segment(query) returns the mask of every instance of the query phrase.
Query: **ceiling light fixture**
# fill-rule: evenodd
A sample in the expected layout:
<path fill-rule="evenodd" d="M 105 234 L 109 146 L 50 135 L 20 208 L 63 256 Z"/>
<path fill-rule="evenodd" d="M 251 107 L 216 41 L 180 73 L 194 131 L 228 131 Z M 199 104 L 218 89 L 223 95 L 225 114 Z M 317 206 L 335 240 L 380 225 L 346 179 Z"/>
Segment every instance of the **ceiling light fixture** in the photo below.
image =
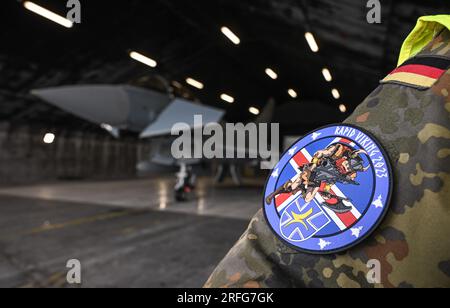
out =
<path fill-rule="evenodd" d="M 220 98 L 224 101 L 230 103 L 234 103 L 235 99 L 231 96 L 227 94 L 221 94 Z"/>
<path fill-rule="evenodd" d="M 67 28 L 72 28 L 74 24 L 74 23 L 66 18 L 63 17 L 44 8 L 34 3 L 29 1 L 25 1 L 24 3 L 23 1 L 23 6 L 28 10 L 61 25 Z"/>
<path fill-rule="evenodd" d="M 182 86 L 179 82 L 175 81 L 172 81 L 172 85 L 177 88 L 180 89 L 182 88 Z"/>
<path fill-rule="evenodd" d="M 253 114 L 254 115 L 259 115 L 260 113 L 259 109 L 255 107 L 250 107 L 249 110 L 249 112 Z"/>
<path fill-rule="evenodd" d="M 52 133 L 46 133 L 43 139 L 43 142 L 46 144 L 52 144 L 55 140 L 55 135 Z"/>
<path fill-rule="evenodd" d="M 130 57 L 135 60 L 153 68 L 157 66 L 157 62 L 154 60 L 139 53 L 134 51 L 130 52 Z"/>
<path fill-rule="evenodd" d="M 311 50 L 316 53 L 317 52 L 319 51 L 319 48 L 317 43 L 312 33 L 310 32 L 306 32 L 305 35 L 305 39 L 306 39 Z"/>
<path fill-rule="evenodd" d="M 299 97 L 298 96 L 297 92 L 293 89 L 289 89 L 288 92 L 288 93 L 291 97 L 295 99 L 295 98 Z"/>
<path fill-rule="evenodd" d="M 204 84 L 192 78 L 186 78 L 186 83 L 192 86 L 193 87 L 194 87 L 201 90 L 202 89 L 204 88 Z"/>
<path fill-rule="evenodd" d="M 275 71 L 270 68 L 266 68 L 265 72 L 271 79 L 276 80 L 278 77 L 277 73 L 275 73 Z"/>
<path fill-rule="evenodd" d="M 324 68 L 323 67 L 322 72 L 324 78 L 327 82 L 331 82 L 333 79 L 329 70 L 330 69 Z"/>
<path fill-rule="evenodd" d="M 344 104 L 340 104 L 339 106 L 339 110 L 343 113 L 345 113 L 347 110 L 346 106 Z"/>
<path fill-rule="evenodd" d="M 225 26 L 221 28 L 221 31 L 233 44 L 238 45 L 240 44 L 240 38 L 227 27 L 225 27 Z"/>
<path fill-rule="evenodd" d="M 340 95 L 339 91 L 336 89 L 332 89 L 332 95 L 336 100 L 340 99 L 341 96 Z"/>

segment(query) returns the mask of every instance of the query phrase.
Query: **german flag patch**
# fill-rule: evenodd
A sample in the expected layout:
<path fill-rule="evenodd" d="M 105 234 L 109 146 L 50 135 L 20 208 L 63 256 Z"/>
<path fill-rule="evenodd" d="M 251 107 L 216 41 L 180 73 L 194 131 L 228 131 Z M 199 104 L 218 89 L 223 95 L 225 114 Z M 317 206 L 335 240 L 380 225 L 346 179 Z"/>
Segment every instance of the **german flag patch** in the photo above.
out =
<path fill-rule="evenodd" d="M 422 56 L 411 58 L 393 71 L 385 78 L 380 82 L 383 84 L 394 83 L 408 86 L 423 90 L 428 89 L 433 86 L 450 67 L 450 59 L 439 57 Z"/>

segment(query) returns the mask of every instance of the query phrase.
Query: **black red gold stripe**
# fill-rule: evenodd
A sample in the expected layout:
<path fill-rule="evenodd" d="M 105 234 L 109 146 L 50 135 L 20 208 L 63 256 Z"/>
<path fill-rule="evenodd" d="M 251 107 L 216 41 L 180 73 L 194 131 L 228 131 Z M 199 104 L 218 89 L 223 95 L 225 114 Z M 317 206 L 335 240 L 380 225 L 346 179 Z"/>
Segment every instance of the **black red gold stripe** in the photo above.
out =
<path fill-rule="evenodd" d="M 380 83 L 398 83 L 421 88 L 429 88 L 434 85 L 439 78 L 450 68 L 450 59 L 435 57 L 416 57 L 407 61 L 393 71 L 385 78 Z"/>

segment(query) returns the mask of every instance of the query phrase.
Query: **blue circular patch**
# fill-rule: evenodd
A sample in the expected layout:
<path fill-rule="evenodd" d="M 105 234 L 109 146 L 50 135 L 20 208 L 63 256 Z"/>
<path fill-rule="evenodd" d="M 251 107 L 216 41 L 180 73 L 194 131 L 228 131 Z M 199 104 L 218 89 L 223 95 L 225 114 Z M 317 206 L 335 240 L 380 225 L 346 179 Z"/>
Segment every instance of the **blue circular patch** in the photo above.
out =
<path fill-rule="evenodd" d="M 303 252 L 318 254 L 329 254 L 346 250 L 359 243 L 374 231 L 386 214 L 389 205 L 392 189 L 392 172 L 388 158 L 384 150 L 372 135 L 358 127 L 344 124 L 324 127 L 309 134 L 297 141 L 282 157 L 280 161 L 272 171 L 267 181 L 264 196 L 263 207 L 266 218 L 273 232 L 289 246 Z"/>

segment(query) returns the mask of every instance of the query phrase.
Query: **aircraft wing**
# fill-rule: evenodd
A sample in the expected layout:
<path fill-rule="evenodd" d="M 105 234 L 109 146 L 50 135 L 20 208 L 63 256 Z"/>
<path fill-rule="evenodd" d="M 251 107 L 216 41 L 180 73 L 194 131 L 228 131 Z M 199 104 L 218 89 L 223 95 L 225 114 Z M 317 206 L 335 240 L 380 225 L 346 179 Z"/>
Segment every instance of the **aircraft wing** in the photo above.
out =
<path fill-rule="evenodd" d="M 149 138 L 164 135 L 170 135 L 174 124 L 181 123 L 185 123 L 189 125 L 190 129 L 198 128 L 194 122 L 194 115 L 202 115 L 202 124 L 205 125 L 209 123 L 219 123 L 225 112 L 219 109 L 203 105 L 197 104 L 181 99 L 174 99 L 172 103 L 163 110 L 156 120 L 143 130 L 140 136 L 142 138 Z"/>
<path fill-rule="evenodd" d="M 170 100 L 168 95 L 145 89 L 126 85 L 77 85 L 73 86 L 67 86 L 32 90 L 31 93 L 48 103 L 88 121 L 101 125 L 106 125 L 111 127 L 140 132 L 150 123 L 154 121 L 163 108 L 169 104 Z"/>

